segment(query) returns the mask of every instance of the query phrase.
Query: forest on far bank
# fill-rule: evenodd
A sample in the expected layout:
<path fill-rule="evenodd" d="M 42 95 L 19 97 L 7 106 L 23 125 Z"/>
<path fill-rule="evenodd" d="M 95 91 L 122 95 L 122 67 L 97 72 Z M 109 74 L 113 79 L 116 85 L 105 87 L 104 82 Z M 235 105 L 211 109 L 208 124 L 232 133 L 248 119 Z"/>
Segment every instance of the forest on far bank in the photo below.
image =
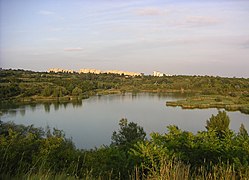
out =
<path fill-rule="evenodd" d="M 91 95 L 91 94 L 100 92 L 104 90 L 110 90 L 124 92 L 128 91 L 133 92 L 145 91 L 158 92 L 194 92 L 206 95 L 216 94 L 223 95 L 247 97 L 249 96 L 249 79 L 243 78 L 232 78 L 208 76 L 185 76 L 181 75 L 175 76 L 165 76 L 161 77 L 149 76 L 129 76 L 114 74 L 96 74 L 88 73 L 84 74 L 72 73 L 59 73 L 37 72 L 21 70 L 8 70 L 2 69 L 0 72 L 0 77 L 1 99 L 5 99 L 17 97 L 26 97 L 39 96 L 50 97 L 76 96 L 84 94 Z"/>
<path fill-rule="evenodd" d="M 2 103 L 9 102 L 7 101 L 18 102 L 61 101 L 70 101 L 70 100 L 86 98 L 93 95 L 102 95 L 116 93 L 122 93 L 129 92 L 134 93 L 145 92 L 168 93 L 191 93 L 193 96 L 183 101 L 166 103 L 167 105 L 176 106 L 180 106 L 184 108 L 207 108 L 212 107 L 223 108 L 227 110 L 238 110 L 249 115 L 249 78 L 234 78 L 207 76 L 182 76 L 184 75 L 158 77 L 152 76 L 129 76 L 114 74 L 99 74 L 87 73 L 83 74 L 75 73 L 67 73 L 37 72 L 22 70 L 8 70 L 2 69 L 0 72 L 0 99 Z"/>

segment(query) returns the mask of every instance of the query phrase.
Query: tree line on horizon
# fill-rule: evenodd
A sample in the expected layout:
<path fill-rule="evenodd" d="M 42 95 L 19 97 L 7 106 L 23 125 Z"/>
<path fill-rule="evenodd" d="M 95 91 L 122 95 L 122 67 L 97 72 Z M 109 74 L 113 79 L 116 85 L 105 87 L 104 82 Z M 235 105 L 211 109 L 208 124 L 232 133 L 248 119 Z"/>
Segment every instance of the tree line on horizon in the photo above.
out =
<path fill-rule="evenodd" d="M 144 92 L 142 91 L 151 92 L 179 92 L 183 93 L 188 92 L 199 93 L 205 95 L 221 95 L 234 97 L 238 97 L 241 102 L 249 102 L 249 79 L 243 78 L 231 78 L 207 76 L 166 76 L 162 77 L 146 76 L 134 76 L 136 77 L 113 74 L 94 74 L 90 73 L 84 74 L 78 74 L 38 72 L 19 70 L 0 70 L 0 88 L 1 92 L 0 97 L 1 100 L 13 100 L 25 98 L 44 97 L 58 98 L 62 97 L 71 96 L 87 97 L 97 93 L 114 91 L 112 92 Z"/>

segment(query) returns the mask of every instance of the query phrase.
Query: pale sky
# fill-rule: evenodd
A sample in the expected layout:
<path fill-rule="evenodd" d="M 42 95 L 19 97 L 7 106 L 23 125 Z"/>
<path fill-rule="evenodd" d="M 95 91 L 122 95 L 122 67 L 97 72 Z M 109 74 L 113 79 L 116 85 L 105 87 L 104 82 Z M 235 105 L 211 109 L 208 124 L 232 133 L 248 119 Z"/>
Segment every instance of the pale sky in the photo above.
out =
<path fill-rule="evenodd" d="M 0 0 L 0 68 L 19 68 L 45 72 L 49 68 L 61 68 L 78 70 L 82 68 L 94 68 L 102 70 L 122 70 L 140 72 L 150 74 L 155 70 L 170 74 L 209 75 L 245 77 L 249 77 L 249 0 Z"/>

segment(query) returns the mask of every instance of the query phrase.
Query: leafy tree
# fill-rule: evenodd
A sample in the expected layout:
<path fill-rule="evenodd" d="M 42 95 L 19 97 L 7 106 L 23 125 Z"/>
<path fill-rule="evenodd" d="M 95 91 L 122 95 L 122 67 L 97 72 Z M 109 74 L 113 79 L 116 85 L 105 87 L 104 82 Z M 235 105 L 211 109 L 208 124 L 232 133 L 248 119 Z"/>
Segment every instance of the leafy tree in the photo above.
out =
<path fill-rule="evenodd" d="M 21 90 L 18 84 L 12 83 L 9 85 L 4 85 L 0 84 L 0 99 L 4 99 L 10 97 L 16 96 L 20 94 L 21 92 Z"/>
<path fill-rule="evenodd" d="M 208 131 L 212 130 L 216 131 L 216 132 L 219 137 L 223 137 L 225 133 L 229 131 L 230 118 L 229 117 L 226 113 L 225 111 L 219 111 L 217 115 L 216 116 L 212 115 L 210 119 L 206 121 L 207 125 L 206 128 Z"/>
<path fill-rule="evenodd" d="M 142 127 L 133 122 L 128 123 L 127 119 L 123 118 L 124 119 L 121 119 L 119 123 L 120 129 L 118 132 L 114 131 L 112 137 L 112 144 L 114 145 L 121 146 L 125 146 L 129 147 L 139 141 L 144 141 L 146 136 L 146 134 Z"/>
<path fill-rule="evenodd" d="M 70 92 L 72 92 L 75 87 L 71 82 L 70 84 L 66 86 L 67 90 Z"/>
<path fill-rule="evenodd" d="M 242 123 L 239 130 L 239 135 L 244 137 L 248 137 L 248 133 L 243 123 Z"/>
<path fill-rule="evenodd" d="M 46 86 L 42 92 L 42 95 L 45 96 L 50 96 L 52 94 L 52 90 L 51 87 L 47 86 Z"/>
<path fill-rule="evenodd" d="M 119 123 L 120 129 L 118 132 L 114 131 L 112 137 L 112 142 L 111 146 L 112 148 L 116 148 L 118 153 L 114 156 L 112 161 L 116 164 L 116 168 L 115 173 L 120 172 L 120 179 L 129 179 L 129 173 L 133 172 L 135 167 L 138 163 L 137 159 L 132 155 L 130 153 L 131 148 L 134 147 L 135 144 L 139 142 L 144 142 L 146 134 L 141 126 L 138 126 L 136 123 L 132 122 L 128 123 L 127 119 L 121 119 Z M 119 162 L 118 164 L 116 160 L 120 161 Z"/>
<path fill-rule="evenodd" d="M 63 97 L 63 96 L 68 94 L 67 90 L 65 89 L 67 88 L 61 87 L 56 87 L 53 91 L 53 96 L 56 97 Z"/>
<path fill-rule="evenodd" d="M 82 94 L 82 89 L 78 87 L 75 87 L 72 91 L 72 95 L 74 96 L 78 96 Z"/>

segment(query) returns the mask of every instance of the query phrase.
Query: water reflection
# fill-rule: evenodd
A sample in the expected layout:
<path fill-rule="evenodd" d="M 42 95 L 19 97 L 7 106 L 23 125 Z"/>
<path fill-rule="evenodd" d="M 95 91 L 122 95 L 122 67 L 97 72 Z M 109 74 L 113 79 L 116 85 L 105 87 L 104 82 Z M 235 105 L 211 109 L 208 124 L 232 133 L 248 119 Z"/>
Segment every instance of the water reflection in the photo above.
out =
<path fill-rule="evenodd" d="M 59 110 L 59 104 L 60 103 L 56 102 L 54 104 L 53 102 L 54 109 L 55 111 Z"/>
<path fill-rule="evenodd" d="M 212 114 L 216 114 L 218 110 L 216 109 L 207 109 L 201 110 L 197 109 L 193 110 L 183 110 L 178 107 L 168 107 L 165 105 L 166 101 L 181 99 L 191 95 L 186 94 L 176 93 L 167 94 L 163 93 L 127 93 L 125 94 L 117 95 L 95 96 L 88 99 L 80 100 L 76 100 L 68 102 L 54 102 L 29 105 L 13 105 L 11 109 L 9 104 L 7 105 L 8 109 L 1 109 L 1 120 L 6 121 L 12 121 L 18 124 L 22 124 L 29 125 L 34 124 L 35 126 L 45 128 L 46 126 L 53 127 L 63 130 L 68 138 L 72 137 L 72 138 L 78 148 L 93 148 L 102 144 L 109 145 L 111 140 L 112 131 L 118 130 L 118 123 L 121 118 L 126 118 L 130 121 L 137 123 L 143 127 L 148 135 L 152 132 L 163 133 L 167 131 L 166 126 L 174 124 L 180 127 L 180 129 L 194 132 L 194 133 L 200 130 L 205 130 L 206 120 L 210 118 Z M 249 116 L 238 112 L 228 112 L 231 119 L 231 129 L 238 131 L 240 124 L 243 123 L 248 130 L 249 128 Z"/>
<path fill-rule="evenodd" d="M 51 103 L 45 103 L 43 104 L 45 112 L 48 113 L 50 112 L 50 109 Z"/>
<path fill-rule="evenodd" d="M 81 100 L 74 100 L 73 99 L 72 104 L 74 108 L 78 108 L 82 106 L 82 102 L 84 101 Z"/>
<path fill-rule="evenodd" d="M 13 117 L 17 115 L 19 112 L 21 116 L 25 116 L 26 114 L 26 109 L 30 109 L 32 112 L 36 112 L 38 108 L 39 107 L 43 106 L 45 113 L 51 113 L 51 109 L 52 107 L 54 111 L 58 111 L 62 108 L 67 109 L 69 105 L 70 106 L 74 108 L 81 108 L 84 100 L 78 99 L 74 99 L 68 102 L 61 102 L 57 101 L 53 102 L 35 103 L 28 104 L 22 103 L 15 103 L 9 102 L 0 104 L 0 109 L 1 113 L 0 116 L 7 115 L 9 115 Z M 156 98 L 160 99 L 170 97 L 174 99 L 177 98 L 183 98 L 189 95 L 185 94 L 175 93 L 141 93 L 133 92 L 131 93 L 122 93 L 121 95 L 117 95 L 97 96 L 87 99 L 88 103 L 104 102 L 109 103 L 110 103 L 114 101 L 118 101 L 127 102 L 142 98 L 144 98 L 144 96 L 148 96 L 152 98 L 158 97 Z"/>
<path fill-rule="evenodd" d="M 34 112 L 36 109 L 36 105 L 38 104 L 33 103 L 29 105 L 32 111 Z"/>
<path fill-rule="evenodd" d="M 10 109 L 8 113 L 12 116 L 16 116 L 17 112 L 15 109 L 12 109 L 11 111 Z"/>
<path fill-rule="evenodd" d="M 19 111 L 22 116 L 25 116 L 26 110 L 23 108 L 24 109 L 20 109 Z"/>
<path fill-rule="evenodd" d="M 0 107 L 0 116 L 6 115 L 15 116 L 16 116 L 17 113 L 19 113 L 23 116 L 25 116 L 26 112 L 26 109 L 30 109 L 32 112 L 36 112 L 39 108 L 37 108 L 43 106 L 43 108 L 46 113 L 50 113 L 51 110 L 51 106 L 53 106 L 53 108 L 56 112 L 57 111 L 62 108 L 65 109 L 66 109 L 68 105 L 72 105 L 75 108 L 80 108 L 84 102 L 81 100 L 76 99 L 68 102 L 52 102 L 36 103 L 26 104 L 25 106 L 25 103 L 11 103 L 1 104 Z"/>
<path fill-rule="evenodd" d="M 64 102 L 63 105 L 65 110 L 67 108 L 68 102 Z"/>

